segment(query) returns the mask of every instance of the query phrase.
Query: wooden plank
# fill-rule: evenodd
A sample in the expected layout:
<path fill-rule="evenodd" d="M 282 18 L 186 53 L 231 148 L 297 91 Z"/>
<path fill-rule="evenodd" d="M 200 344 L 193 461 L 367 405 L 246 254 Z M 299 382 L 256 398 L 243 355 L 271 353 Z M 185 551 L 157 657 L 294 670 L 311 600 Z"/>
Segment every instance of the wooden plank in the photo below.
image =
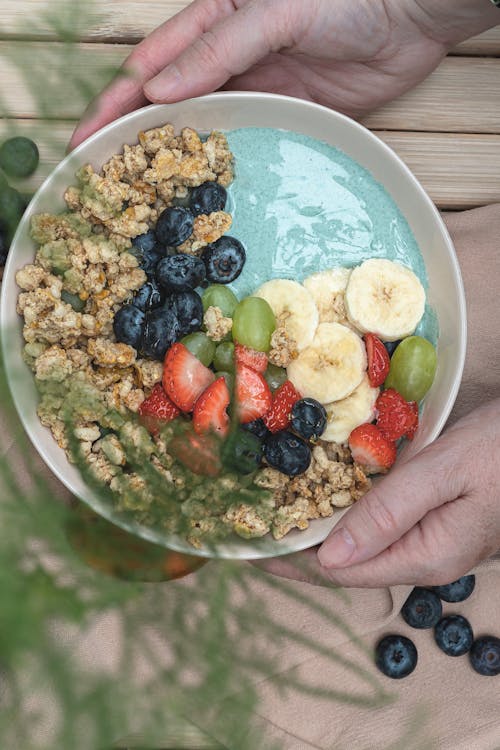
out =
<path fill-rule="evenodd" d="M 497 26 L 458 45 L 452 50 L 452 54 L 480 56 L 500 56 L 500 25 Z"/>
<path fill-rule="evenodd" d="M 89 19 L 86 23 L 79 22 L 83 31 L 82 38 L 86 40 L 107 41 L 120 41 L 124 43 L 134 43 L 141 39 L 164 21 L 177 13 L 190 3 L 186 0 L 101 0 L 93 4 L 98 10 L 99 17 L 95 20 Z M 49 0 L 43 4 L 38 0 L 19 0 L 14 3 L 9 1 L 9 6 L 2 18 L 1 38 L 40 39 L 57 39 L 57 31 L 53 18 L 58 15 L 65 19 L 77 11 L 68 0 Z M 0 7 L 6 4 L 5 0 L 0 0 Z"/>
<path fill-rule="evenodd" d="M 65 45 L 60 43 L 4 41 L 0 43 L 0 110 L 12 117 L 38 117 L 60 119 L 79 118 L 92 96 L 98 93 L 111 78 L 132 48 L 125 45 L 113 44 L 91 44 Z"/>
<path fill-rule="evenodd" d="M 421 182 L 431 197 L 440 208 L 464 209 L 500 201 L 500 135 L 462 135 L 435 133 L 419 133 L 378 131 L 378 135 L 401 157 Z M 37 120 L 19 120 L 0 123 L 0 137 L 13 133 L 31 136 L 38 143 L 41 154 L 41 163 L 36 175 L 20 186 L 26 192 L 36 189 L 64 155 L 73 127 L 73 123 L 47 123 Z"/>
<path fill-rule="evenodd" d="M 83 36 L 84 40 L 109 41 L 118 41 L 131 44 L 141 39 L 157 26 L 181 10 L 189 4 L 188 0 L 102 0 L 97 4 L 101 18 L 96 22 L 87 25 Z M 14 3 L 0 0 L 0 9 L 4 6 L 0 38 L 57 39 L 54 25 L 42 17 L 48 10 L 50 14 L 59 13 L 60 17 L 75 12 L 68 0 L 52 0 L 43 4 L 38 0 L 18 0 Z M 500 55 L 500 25 L 459 45 L 454 49 L 452 54 L 492 56 Z M 80 4 L 79 13 L 83 10 Z"/>
<path fill-rule="evenodd" d="M 79 118 L 91 91 L 98 92 L 111 76 L 110 68 L 117 68 L 132 48 L 128 45 L 94 44 L 84 43 L 70 49 L 59 43 L 0 41 L 0 78 L 2 85 L 0 94 L 10 115 L 16 117 L 39 117 L 60 119 Z M 472 58 L 448 57 L 422 84 L 393 102 L 374 112 L 364 119 L 364 124 L 373 129 L 441 132 L 500 133 L 500 96 L 496 96 L 500 74 L 500 58 Z M 80 87 L 79 76 L 83 76 L 89 85 L 89 90 Z M 24 79 L 15 63 L 14 59 L 26 67 Z"/>
<path fill-rule="evenodd" d="M 500 202 L 500 135 L 488 135 L 429 133 L 379 132 L 378 134 L 402 159 L 417 177 L 436 204 L 442 209 L 466 209 L 492 203 Z"/>
<path fill-rule="evenodd" d="M 367 116 L 363 121 L 366 126 L 375 129 L 471 133 L 500 133 L 500 98 L 497 94 L 500 75 L 500 58 L 475 58 L 447 57 L 430 76 L 417 87 Z"/>

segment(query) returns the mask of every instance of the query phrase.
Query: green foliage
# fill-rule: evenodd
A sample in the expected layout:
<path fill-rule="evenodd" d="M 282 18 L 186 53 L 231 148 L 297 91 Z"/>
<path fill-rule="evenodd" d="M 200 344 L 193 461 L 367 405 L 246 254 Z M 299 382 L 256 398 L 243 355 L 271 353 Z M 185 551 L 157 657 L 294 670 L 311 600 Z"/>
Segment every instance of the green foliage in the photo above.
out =
<path fill-rule="evenodd" d="M 7 433 L 14 437 L 14 446 L 0 462 L 2 543 L 0 547 L 0 589 L 3 593 L 0 614 L 0 654 L 2 694 L 0 702 L 0 746 L 59 750 L 110 747 L 119 737 L 140 736 L 153 747 L 175 729 L 175 748 L 187 747 L 195 735 L 207 746 L 252 750 L 269 747 L 253 723 L 259 702 L 255 684 L 268 677 L 281 689 L 284 700 L 293 691 L 328 699 L 352 703 L 367 708 L 385 704 L 390 698 L 370 668 L 371 657 L 359 640 L 359 659 L 349 659 L 302 634 L 300 626 L 285 626 L 275 618 L 272 605 L 273 590 L 298 605 L 312 606 L 326 627 L 338 627 L 356 642 L 348 624 L 338 618 L 332 605 L 319 606 L 296 592 L 291 583 L 275 579 L 244 563 L 213 560 L 188 579 L 163 585 L 116 580 L 87 566 L 76 553 L 67 530 L 85 522 L 72 507 L 54 499 L 54 491 L 38 463 L 22 468 L 22 456 L 28 456 L 29 447 L 10 405 Z M 349 669 L 362 687 L 355 692 L 306 684 L 298 674 L 287 674 L 286 683 L 281 683 L 279 653 L 285 641 L 290 649 L 301 648 L 310 656 L 320 655 Z M 110 673 L 87 669 L 72 651 L 73 638 L 94 623 L 113 616 L 122 644 Z M 106 527 L 96 526 L 99 554 L 106 555 Z M 44 745 L 40 732 L 44 722 L 53 727 Z M 265 580 L 269 598 L 255 592 L 257 583 Z M 28 708 L 35 694 L 40 705 L 34 712 Z M 151 565 L 160 560 L 158 549 L 153 547 Z M 146 694 L 138 676 L 148 674 Z M 0 388 L 5 395 L 8 387 L 1 377 Z M 339 590 L 336 597 L 347 596 Z"/>

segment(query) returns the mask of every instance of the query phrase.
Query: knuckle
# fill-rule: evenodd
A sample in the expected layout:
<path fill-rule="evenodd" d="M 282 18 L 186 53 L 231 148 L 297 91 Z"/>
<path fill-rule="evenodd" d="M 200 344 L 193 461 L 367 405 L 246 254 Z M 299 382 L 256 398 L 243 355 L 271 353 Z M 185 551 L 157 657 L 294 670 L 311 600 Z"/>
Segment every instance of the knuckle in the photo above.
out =
<path fill-rule="evenodd" d="M 208 30 L 196 40 L 194 45 L 202 67 L 217 68 L 222 69 L 229 74 L 232 73 L 224 66 L 224 58 L 225 56 L 221 50 L 221 42 L 211 30 Z"/>
<path fill-rule="evenodd" d="M 139 44 L 136 49 L 133 51 L 128 60 L 128 75 L 132 78 L 137 78 L 138 76 L 147 77 L 151 77 L 158 71 L 159 67 L 158 63 L 153 52 L 149 50 L 146 46 L 142 47 Z"/>
<path fill-rule="evenodd" d="M 374 527 L 376 531 L 386 537 L 393 535 L 398 529 L 398 525 L 396 519 L 383 500 L 381 496 L 376 490 L 372 490 L 366 497 L 361 500 L 359 506 L 364 518 L 365 526 L 370 529 Z"/>

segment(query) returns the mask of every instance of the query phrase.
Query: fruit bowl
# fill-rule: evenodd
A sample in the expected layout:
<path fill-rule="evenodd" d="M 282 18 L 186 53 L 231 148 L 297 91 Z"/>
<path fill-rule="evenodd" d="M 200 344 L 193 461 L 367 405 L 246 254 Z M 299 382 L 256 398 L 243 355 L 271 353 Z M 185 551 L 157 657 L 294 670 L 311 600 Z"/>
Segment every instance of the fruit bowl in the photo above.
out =
<path fill-rule="evenodd" d="M 16 311 L 17 288 L 15 273 L 34 258 L 35 246 L 29 235 L 30 216 L 43 212 L 54 213 L 64 209 L 63 193 L 79 168 L 90 162 L 97 172 L 106 160 L 121 150 L 123 144 L 136 142 L 137 133 L 171 122 L 177 130 L 187 125 L 201 132 L 216 130 L 230 131 L 240 128 L 268 128 L 293 131 L 336 147 L 370 173 L 392 198 L 408 225 L 420 249 L 427 277 L 427 301 L 437 321 L 438 365 L 435 380 L 423 404 L 419 429 L 413 441 L 404 443 L 397 462 L 407 461 L 440 433 L 452 408 L 461 379 L 466 345 L 466 319 L 464 293 L 459 268 L 451 240 L 436 208 L 407 167 L 382 141 L 356 122 L 316 104 L 278 95 L 240 92 L 215 94 L 171 105 L 150 106 L 121 118 L 87 140 L 60 164 L 36 194 L 18 228 L 4 273 L 0 308 L 3 356 L 8 380 L 20 418 L 33 444 L 47 465 L 66 487 L 102 516 L 145 539 L 176 550 L 204 556 L 252 559 L 288 554 L 320 543 L 343 514 L 337 510 L 332 517 L 313 520 L 306 530 L 294 530 L 278 541 L 267 535 L 259 539 L 246 540 L 231 538 L 213 548 L 204 547 L 196 550 L 180 537 L 135 523 L 126 522 L 88 486 L 49 432 L 40 422 L 36 412 L 38 396 L 33 377 L 22 359 L 22 325 Z M 273 276 L 291 278 L 320 270 L 308 254 L 295 254 L 291 265 L 286 257 L 265 255 L 257 249 L 238 291 L 246 295 Z M 293 194 L 294 181 L 306 179 L 303 164 L 294 171 L 293 163 L 287 173 L 289 194 Z M 309 205 L 301 214 L 308 223 L 316 208 Z M 345 238 L 346 245 L 355 243 L 357 237 L 352 234 Z M 383 258 L 383 249 L 376 247 L 374 253 Z M 281 153 L 279 162 L 286 164 L 286 153 Z M 279 164 L 269 169 L 274 174 L 279 173 Z M 323 268 L 328 268 L 328 257 L 323 257 Z M 276 219 L 266 214 L 266 221 Z"/>

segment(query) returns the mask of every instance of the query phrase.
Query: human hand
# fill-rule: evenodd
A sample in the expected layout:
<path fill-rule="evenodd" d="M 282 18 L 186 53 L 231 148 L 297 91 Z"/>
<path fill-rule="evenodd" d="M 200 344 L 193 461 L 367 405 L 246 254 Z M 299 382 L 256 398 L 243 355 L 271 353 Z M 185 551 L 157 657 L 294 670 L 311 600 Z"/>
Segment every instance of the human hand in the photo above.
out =
<path fill-rule="evenodd" d="M 399 584 L 424 585 L 444 584 L 457 579 L 500 548 L 500 477 L 498 470 L 500 455 L 500 398 L 476 410 L 447 430 L 441 437 L 402 466 L 396 465 L 380 483 L 348 510 L 319 549 L 259 562 L 258 566 L 276 575 L 317 583 L 329 583 L 352 587 L 376 587 Z"/>
<path fill-rule="evenodd" d="M 356 117 L 396 97 L 426 77 L 437 65 L 448 49 L 461 35 L 456 33 L 447 35 L 445 21 L 432 25 L 433 15 L 443 14 L 443 6 L 449 6 L 450 28 L 461 20 L 461 6 L 471 5 L 472 0 L 454 0 L 436 5 L 436 0 L 334 0 L 208 0 L 196 0 L 185 9 L 157 29 L 138 45 L 123 65 L 121 73 L 88 109 L 86 115 L 74 133 L 70 144 L 73 148 L 106 123 L 149 102 L 173 102 L 207 93 L 219 88 L 276 92 L 315 101 Z M 492 20 L 470 20 L 470 35 L 497 22 L 498 16 Z"/>

